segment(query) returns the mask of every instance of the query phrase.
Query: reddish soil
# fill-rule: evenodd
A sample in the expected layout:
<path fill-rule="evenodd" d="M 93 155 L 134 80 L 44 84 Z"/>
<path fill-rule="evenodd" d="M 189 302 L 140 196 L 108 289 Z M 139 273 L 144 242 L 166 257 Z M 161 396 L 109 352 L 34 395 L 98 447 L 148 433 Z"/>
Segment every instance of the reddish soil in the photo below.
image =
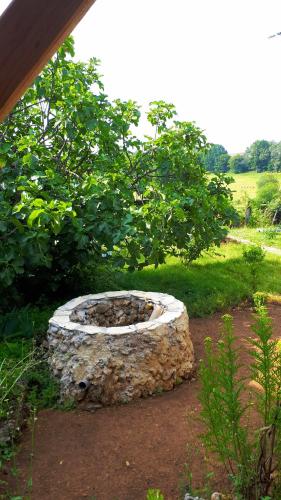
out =
<path fill-rule="evenodd" d="M 204 457 L 204 452 L 199 437 L 202 428 L 200 422 L 195 418 L 199 411 L 198 394 L 199 384 L 196 379 L 184 383 L 171 392 L 118 407 L 104 408 L 93 413 L 78 411 L 63 412 L 50 410 L 40 412 L 37 420 L 32 474 L 33 484 L 31 496 L 32 500 L 145 500 L 147 488 L 159 488 L 165 494 L 165 500 L 176 500 L 183 497 L 180 486 L 185 477 L 186 483 L 185 463 L 193 474 L 193 484 L 200 487 L 205 483 L 206 474 L 212 467 Z M 190 325 L 197 361 L 203 356 L 203 339 L 207 336 L 217 339 L 220 323 L 220 314 L 208 318 L 191 320 Z M 25 431 L 17 459 L 17 465 L 20 471 L 17 488 L 13 482 L 14 495 L 23 495 L 30 473 L 31 434 Z M 241 361 L 248 362 L 244 341 L 250 336 L 251 310 L 236 309 L 232 311 L 237 339 L 241 347 Z M 215 464 L 215 489 L 220 492 L 228 487 L 222 467 Z M 276 334 L 280 334 L 281 308 L 273 305 L 269 307 Z"/>

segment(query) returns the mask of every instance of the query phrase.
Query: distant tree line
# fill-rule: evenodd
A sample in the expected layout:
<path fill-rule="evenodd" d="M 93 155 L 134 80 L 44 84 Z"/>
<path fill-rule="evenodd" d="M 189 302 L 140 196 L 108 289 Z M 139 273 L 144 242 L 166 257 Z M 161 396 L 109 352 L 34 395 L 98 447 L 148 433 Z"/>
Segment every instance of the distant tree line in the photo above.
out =
<path fill-rule="evenodd" d="M 281 142 L 276 142 L 264 140 L 256 140 L 251 146 L 247 148 L 244 154 L 238 154 L 230 156 L 224 146 L 217 144 L 211 144 L 209 149 L 202 157 L 202 162 L 207 171 L 213 172 L 224 173 L 230 171 L 234 173 L 242 173 L 250 171 L 265 172 L 263 171 L 274 172 L 281 172 Z"/>

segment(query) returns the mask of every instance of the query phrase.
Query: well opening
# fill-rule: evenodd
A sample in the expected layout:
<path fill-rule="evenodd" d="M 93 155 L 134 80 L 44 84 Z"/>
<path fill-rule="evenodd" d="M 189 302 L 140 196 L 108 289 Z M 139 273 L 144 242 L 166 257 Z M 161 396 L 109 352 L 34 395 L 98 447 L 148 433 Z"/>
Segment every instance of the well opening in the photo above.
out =
<path fill-rule="evenodd" d="M 104 327 L 127 326 L 147 321 L 150 319 L 154 309 L 154 303 L 132 296 L 127 298 L 111 298 L 93 301 L 86 301 L 75 308 L 70 316 L 70 320 L 85 325 L 91 325 Z"/>

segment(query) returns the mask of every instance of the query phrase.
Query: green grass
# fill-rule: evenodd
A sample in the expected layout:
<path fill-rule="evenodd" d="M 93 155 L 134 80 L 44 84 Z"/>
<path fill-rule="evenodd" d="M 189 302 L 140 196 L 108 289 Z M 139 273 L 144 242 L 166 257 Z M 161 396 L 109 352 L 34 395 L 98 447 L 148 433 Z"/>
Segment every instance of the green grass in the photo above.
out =
<path fill-rule="evenodd" d="M 256 194 L 256 184 L 258 180 L 263 176 L 269 175 L 267 173 L 247 172 L 240 174 L 236 174 L 230 173 L 230 176 L 233 177 L 234 181 L 230 186 L 233 192 L 234 201 L 239 201 L 245 194 L 249 197 L 253 199 Z M 279 178 L 281 184 L 281 173 L 272 173 Z"/>
<path fill-rule="evenodd" d="M 184 302 L 191 317 L 198 316 L 205 316 L 216 311 L 221 311 L 231 306 L 239 303 L 251 295 L 251 290 L 249 270 L 242 257 L 243 245 L 233 244 L 223 245 L 214 255 L 206 255 L 186 267 L 178 258 L 169 258 L 166 264 L 162 265 L 157 269 L 150 267 L 138 272 L 121 274 L 116 280 L 116 288 L 157 291 L 171 294 Z M 281 258 L 267 254 L 260 272 L 259 291 L 281 294 Z"/>
<path fill-rule="evenodd" d="M 19 309 L 14 309 L 8 312 L 0 314 L 0 341 L 11 341 L 17 339 L 33 339 L 34 337 L 38 338 L 45 334 L 48 323 L 48 320 L 51 316 L 52 308 L 50 307 L 41 308 L 28 305 Z"/>
<path fill-rule="evenodd" d="M 269 227 L 265 228 L 265 232 L 261 232 L 257 231 L 257 228 L 242 227 L 238 228 L 233 228 L 230 230 L 230 234 L 241 238 L 247 239 L 252 242 L 259 245 L 265 245 L 275 247 L 281 250 L 281 233 L 274 233 L 273 230 L 277 228 L 271 228 Z"/>
<path fill-rule="evenodd" d="M 45 361 L 42 361 L 42 351 L 39 345 L 43 337 L 45 337 L 48 325 L 48 320 L 52 314 L 52 308 L 42 308 L 28 306 L 17 310 L 15 309 L 7 313 L 0 315 L 0 422 L 8 416 L 10 411 L 17 412 L 17 408 L 23 404 L 22 398 L 24 398 L 24 404 L 30 407 L 42 408 L 53 406 L 57 403 L 58 397 L 58 385 L 51 375 L 48 367 Z"/>
<path fill-rule="evenodd" d="M 190 317 L 206 316 L 217 311 L 223 311 L 230 307 L 238 304 L 252 295 L 250 271 L 242 255 L 243 251 L 243 245 L 229 243 L 212 253 L 206 254 L 190 265 L 186 265 L 177 258 L 170 257 L 166 263 L 155 269 L 151 266 L 141 271 L 131 273 L 125 272 L 111 272 L 111 279 L 103 281 L 103 290 L 114 289 L 135 289 L 161 292 L 171 294 L 185 303 Z M 5 326 L 6 334 L 1 338 L 5 339 L 0 345 L 1 358 L 17 360 L 22 358 L 36 343 L 42 339 L 47 329 L 47 320 L 58 305 L 54 304 L 44 308 L 30 308 L 26 316 L 26 308 L 2 316 L 2 326 Z M 55 405 L 58 391 L 56 383 L 49 374 L 48 368 L 45 363 L 41 363 L 26 374 L 25 380 L 28 388 L 30 403 L 38 408 Z M 267 254 L 260 270 L 258 290 L 276 294 L 281 294 L 281 258 L 273 255 Z M 32 339 L 29 332 L 30 318 L 32 318 Z M 96 290 L 90 289 L 85 293 L 92 293 Z M 21 337 L 19 329 L 24 325 Z M 18 323 L 15 318 L 19 319 Z"/>

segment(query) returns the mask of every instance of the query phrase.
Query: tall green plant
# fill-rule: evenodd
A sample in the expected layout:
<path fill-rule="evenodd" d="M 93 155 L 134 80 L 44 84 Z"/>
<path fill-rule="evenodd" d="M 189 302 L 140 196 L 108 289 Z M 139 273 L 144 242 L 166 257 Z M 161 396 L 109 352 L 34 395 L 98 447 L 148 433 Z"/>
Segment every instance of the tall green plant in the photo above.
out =
<path fill-rule="evenodd" d="M 30 351 L 19 360 L 15 359 L 3 358 L 0 362 L 0 419 L 6 418 L 8 413 L 12 409 L 18 398 L 22 395 L 23 387 L 20 383 L 28 371 L 32 369 L 35 365 L 39 363 L 38 359 L 35 358 L 35 351 Z"/>
<path fill-rule="evenodd" d="M 260 431 L 259 436 L 257 467 L 256 489 L 261 496 L 265 496 L 272 492 L 273 498 L 280 498 L 281 494 L 281 405 L 281 357 L 280 342 L 273 337 L 272 328 L 272 322 L 268 315 L 268 312 L 263 303 L 262 297 L 256 296 L 256 310 L 257 314 L 252 328 L 257 337 L 249 339 L 252 346 L 251 355 L 253 359 L 252 367 L 252 383 L 258 392 L 258 397 L 256 400 L 257 408 L 263 420 L 263 427 Z"/>
<path fill-rule="evenodd" d="M 257 337 L 249 339 L 250 344 L 254 347 L 251 351 L 251 355 L 253 359 L 252 368 L 252 379 L 258 383 L 262 389 L 259 403 L 259 407 L 263 420 L 264 427 L 269 425 L 272 419 L 276 409 L 276 398 L 279 399 L 280 385 L 281 381 L 280 372 L 281 367 L 280 360 L 280 355 L 277 346 L 276 340 L 272 338 L 272 322 L 268 315 L 268 311 L 262 303 L 259 297 L 256 301 L 256 311 L 257 313 L 252 329 Z"/>
<path fill-rule="evenodd" d="M 252 292 L 256 294 L 258 288 L 259 278 L 261 267 L 262 261 L 263 263 L 265 257 L 265 253 L 261 247 L 257 245 L 254 245 L 244 248 L 243 253 L 243 258 L 247 265 L 249 270 L 251 284 Z"/>
<path fill-rule="evenodd" d="M 212 451 L 216 453 L 224 464 L 227 472 L 232 477 L 239 474 L 243 492 L 247 492 L 251 479 L 248 474 L 249 463 L 251 454 L 251 444 L 247 438 L 247 433 L 240 421 L 246 410 L 246 405 L 241 402 L 241 393 L 244 387 L 243 380 L 239 378 L 238 371 L 240 367 L 238 352 L 234 345 L 232 318 L 227 314 L 223 318 L 223 330 L 215 352 L 211 338 L 205 339 L 205 358 L 200 367 L 200 377 L 202 385 L 200 396 L 202 407 L 201 415 L 207 430 L 203 437 L 205 445 Z"/>
<path fill-rule="evenodd" d="M 204 442 L 208 449 L 216 453 L 225 466 L 227 472 L 233 481 L 235 491 L 241 499 L 256 500 L 272 495 L 277 499 L 280 492 L 281 454 L 281 416 L 280 407 L 281 385 L 281 351 L 277 340 L 273 338 L 272 326 L 267 310 L 259 297 L 256 301 L 256 310 L 255 321 L 252 327 L 255 337 L 250 339 L 251 348 L 249 352 L 253 360 L 248 380 L 240 375 L 239 352 L 234 344 L 235 339 L 233 332 L 232 318 L 228 315 L 223 318 L 224 324 L 223 331 L 216 350 L 209 339 L 205 339 L 205 358 L 200 367 L 200 375 L 202 386 L 200 396 L 202 407 L 201 416 L 206 428 L 206 432 L 203 436 Z M 259 411 L 263 426 L 255 431 L 246 425 L 246 415 L 251 418 L 251 411 Z M 247 406 L 241 394 L 248 391 L 248 383 L 254 391 L 253 397 L 255 404 Z"/>

